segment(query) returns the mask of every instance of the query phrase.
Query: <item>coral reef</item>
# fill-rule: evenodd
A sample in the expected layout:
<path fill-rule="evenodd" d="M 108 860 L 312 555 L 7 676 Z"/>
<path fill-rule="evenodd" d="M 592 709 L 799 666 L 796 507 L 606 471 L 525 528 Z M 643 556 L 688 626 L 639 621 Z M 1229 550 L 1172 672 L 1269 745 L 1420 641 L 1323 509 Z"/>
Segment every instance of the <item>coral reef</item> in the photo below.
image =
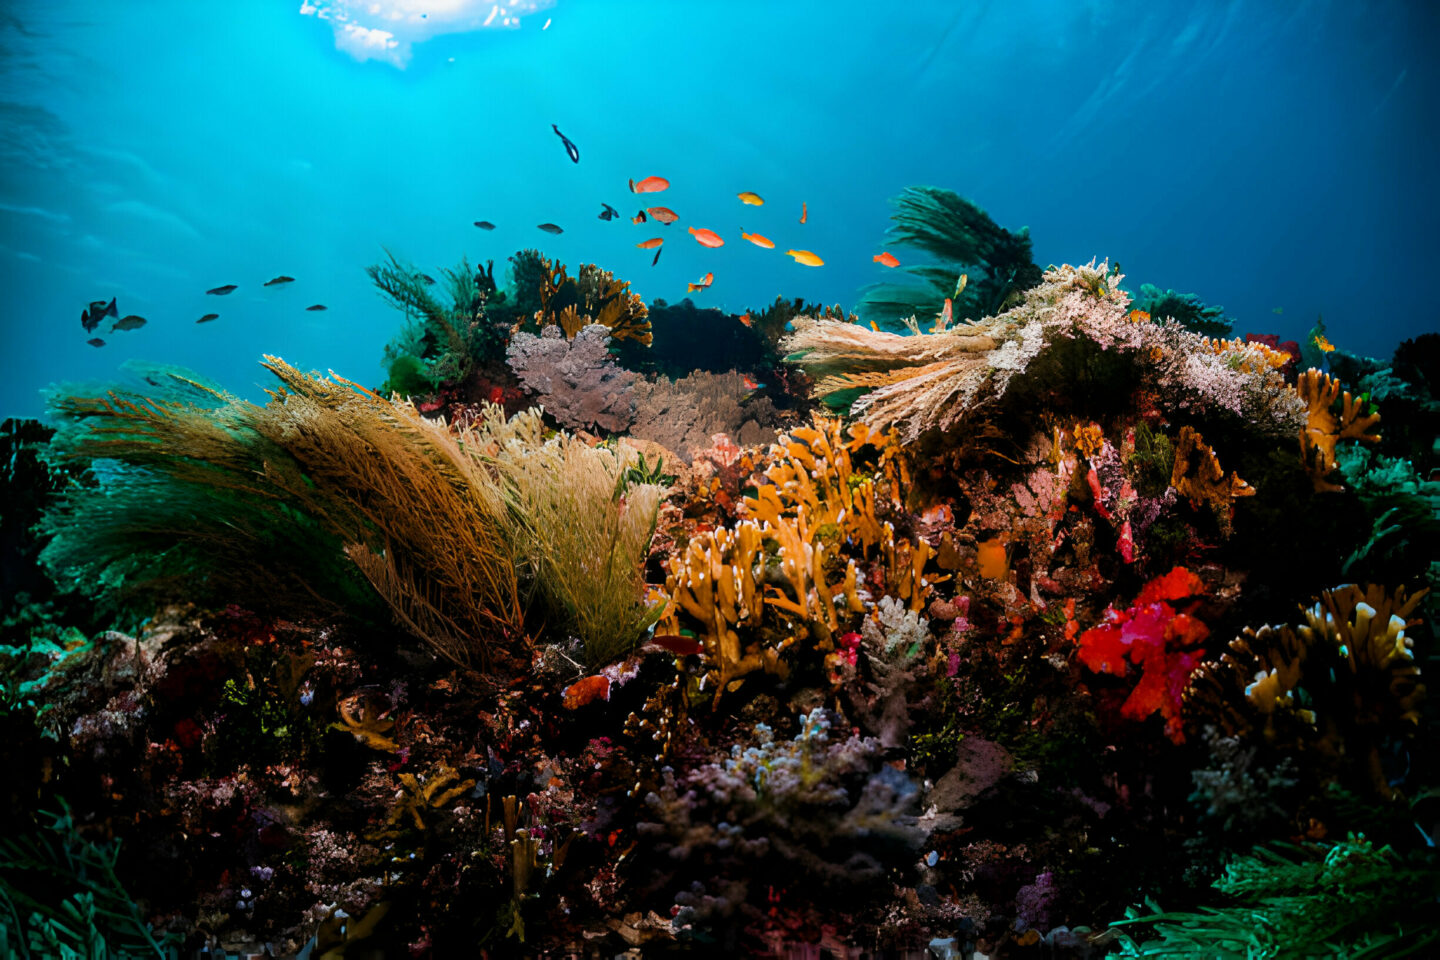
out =
<path fill-rule="evenodd" d="M 631 436 L 657 443 L 689 461 L 713 443 L 716 434 L 724 434 L 743 447 L 759 446 L 773 441 L 779 416 L 768 396 L 756 396 L 746 385 L 744 376 L 734 371 L 719 374 L 697 371 L 674 381 L 661 376 L 653 380 L 638 380 L 633 387 L 634 415 L 628 431 Z"/>
<path fill-rule="evenodd" d="M 610 330 L 601 323 L 584 325 L 567 338 L 558 326 L 546 325 L 539 336 L 522 332 L 514 335 L 507 350 L 508 362 L 527 391 L 538 398 L 548 412 L 563 426 L 572 428 L 595 427 L 610 431 L 623 431 L 630 425 L 635 409 L 632 386 L 636 375 L 618 366 L 609 354 Z"/>

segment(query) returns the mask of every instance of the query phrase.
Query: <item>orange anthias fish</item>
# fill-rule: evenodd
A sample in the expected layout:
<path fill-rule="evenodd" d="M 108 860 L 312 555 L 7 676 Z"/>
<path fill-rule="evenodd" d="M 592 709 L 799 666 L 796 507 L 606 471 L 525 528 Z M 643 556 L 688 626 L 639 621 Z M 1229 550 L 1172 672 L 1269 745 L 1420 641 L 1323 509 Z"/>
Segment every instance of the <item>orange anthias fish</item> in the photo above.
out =
<path fill-rule="evenodd" d="M 641 209 L 632 219 L 632 223 L 637 224 L 645 223 L 647 221 L 647 217 L 645 211 Z"/>
<path fill-rule="evenodd" d="M 666 207 L 660 206 L 647 208 L 647 211 L 652 218 L 664 224 L 670 224 L 678 220 L 678 215 L 672 210 Z"/>
<path fill-rule="evenodd" d="M 650 249 L 658 247 L 664 242 L 662 237 L 653 237 L 635 245 L 642 249 Z"/>
<path fill-rule="evenodd" d="M 711 286 L 713 282 L 713 273 L 708 272 L 699 282 L 688 283 L 688 292 L 694 292 L 705 289 Z"/>
<path fill-rule="evenodd" d="M 723 246 L 725 241 L 717 234 L 713 231 L 705 228 L 689 227 L 689 231 L 697 240 L 702 245 L 713 248 Z"/>
<path fill-rule="evenodd" d="M 1136 323 L 1143 322 L 1147 322 L 1151 320 L 1151 315 L 1145 311 L 1136 309 L 1129 312 L 1128 319 L 1132 322 Z"/>
<path fill-rule="evenodd" d="M 739 317 L 738 318 L 739 322 L 748 327 L 752 327 L 752 316 L 748 311 Z"/>
<path fill-rule="evenodd" d="M 738 194 L 738 198 L 745 204 L 750 205 L 763 205 L 764 201 L 757 193 L 745 191 Z"/>
<path fill-rule="evenodd" d="M 629 180 L 629 187 L 632 193 L 641 193 L 660 192 L 665 190 L 671 185 L 667 179 L 657 176 L 649 176 L 639 181 Z"/>
<path fill-rule="evenodd" d="M 890 252 L 884 252 L 872 258 L 874 262 L 878 262 L 887 267 L 893 268 L 899 266 L 899 261 Z"/>
<path fill-rule="evenodd" d="M 1326 353 L 1333 352 L 1336 348 L 1324 335 L 1316 334 L 1314 341 L 1317 348 Z"/>
<path fill-rule="evenodd" d="M 802 201 L 802 214 L 798 223 L 805 224 L 808 217 L 808 208 L 806 203 Z"/>
<path fill-rule="evenodd" d="M 952 298 L 945 298 L 942 311 L 938 318 L 939 322 L 938 325 L 942 330 L 952 322 L 953 313 Z"/>
<path fill-rule="evenodd" d="M 742 238 L 760 247 L 767 249 L 773 249 L 775 245 L 774 242 L 763 236 L 758 234 L 746 233 L 742 232 Z"/>
<path fill-rule="evenodd" d="M 752 391 L 760 389 L 763 385 L 758 382 L 749 374 L 744 374 L 742 377 L 742 382 L 745 388 Z"/>
<path fill-rule="evenodd" d="M 819 256 L 812 252 L 807 250 L 792 250 L 787 250 L 787 254 L 793 257 L 797 263 L 808 266 L 816 267 L 823 266 L 824 262 Z"/>

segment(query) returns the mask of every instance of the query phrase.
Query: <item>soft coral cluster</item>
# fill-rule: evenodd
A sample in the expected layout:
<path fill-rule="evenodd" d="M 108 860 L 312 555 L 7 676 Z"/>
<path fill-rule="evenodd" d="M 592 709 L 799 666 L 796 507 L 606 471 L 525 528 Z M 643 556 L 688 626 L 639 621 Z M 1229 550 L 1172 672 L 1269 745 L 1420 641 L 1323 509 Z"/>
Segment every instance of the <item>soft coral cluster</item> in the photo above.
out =
<path fill-rule="evenodd" d="M 1163 717 L 1167 736 L 1176 743 L 1185 742 L 1181 721 L 1182 699 L 1191 675 L 1204 657 L 1198 647 L 1210 634 L 1207 625 L 1189 613 L 1177 611 L 1171 603 L 1201 594 L 1206 589 L 1203 580 L 1184 567 L 1175 567 L 1168 573 L 1147 583 L 1130 607 L 1124 610 L 1108 609 L 1103 623 L 1080 634 L 1078 658 L 1092 671 L 1122 677 L 1131 672 L 1126 662 L 1138 669 L 1141 677 L 1120 709 L 1122 718 L 1141 721 L 1157 712 Z"/>

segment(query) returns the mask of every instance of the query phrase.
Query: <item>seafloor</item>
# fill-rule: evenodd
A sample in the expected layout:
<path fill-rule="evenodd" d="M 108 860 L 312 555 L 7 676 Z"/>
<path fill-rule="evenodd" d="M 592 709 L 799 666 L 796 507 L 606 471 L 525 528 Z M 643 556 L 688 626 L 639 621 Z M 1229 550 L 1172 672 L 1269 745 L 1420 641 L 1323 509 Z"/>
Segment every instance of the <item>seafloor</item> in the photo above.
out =
<path fill-rule="evenodd" d="M 1026 238 L 975 220 L 931 226 L 972 251 L 936 291 L 913 293 L 922 321 L 871 325 L 840 310 L 786 301 L 743 314 L 640 299 L 607 272 L 520 252 L 503 276 L 462 263 L 437 283 L 398 261 L 371 268 L 377 287 L 412 318 L 386 351 L 387 383 L 373 389 L 266 361 L 282 385 L 260 406 L 178 370 L 135 367 L 130 383 L 55 391 L 49 422 L 6 421 L 3 464 L 4 839 L 0 839 L 0 937 L 6 957 L 387 957 L 741 955 L 798 957 L 1415 956 L 1438 952 L 1436 713 L 1426 699 L 1440 562 L 1440 334 L 1424 334 L 1377 360 L 1315 328 L 1303 344 L 1243 333 L 1197 297 L 1130 284 L 1107 263 L 1038 269 Z"/>

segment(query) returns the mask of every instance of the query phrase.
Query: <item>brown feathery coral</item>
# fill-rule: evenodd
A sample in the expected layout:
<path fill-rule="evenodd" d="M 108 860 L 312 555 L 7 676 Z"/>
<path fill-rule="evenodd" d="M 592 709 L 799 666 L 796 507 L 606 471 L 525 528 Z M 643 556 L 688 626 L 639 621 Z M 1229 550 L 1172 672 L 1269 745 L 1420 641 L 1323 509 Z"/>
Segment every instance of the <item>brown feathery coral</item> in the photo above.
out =
<path fill-rule="evenodd" d="M 1187 497 L 1194 508 L 1199 509 L 1202 504 L 1210 507 L 1225 534 L 1229 532 L 1234 499 L 1254 495 L 1255 491 L 1232 470 L 1228 480 L 1212 448 L 1205 444 L 1200 433 L 1188 425 L 1182 427 L 1177 438 L 1170 484 L 1181 494 Z"/>
<path fill-rule="evenodd" d="M 609 328 L 614 339 L 633 339 L 649 347 L 652 341 L 651 327 L 647 317 L 648 309 L 639 296 L 629 291 L 629 282 L 616 279 L 612 273 L 592 264 L 583 264 L 576 279 L 569 276 L 565 265 L 542 257 L 540 263 L 544 271 L 540 285 L 540 308 L 534 319 L 539 328 L 553 324 L 560 327 L 567 339 L 573 339 L 583 327 L 591 323 L 598 323 Z"/>
<path fill-rule="evenodd" d="M 1300 375 L 1295 389 L 1307 406 L 1307 422 L 1300 435 L 1301 458 L 1311 476 L 1316 492 L 1335 492 L 1345 489 L 1327 479 L 1337 467 L 1336 446 L 1341 439 L 1349 439 L 1370 443 L 1378 442 L 1380 435 L 1369 432 L 1381 419 L 1377 411 L 1363 416 L 1364 401 L 1353 399 L 1349 391 L 1342 392 L 1339 380 L 1312 367 Z M 1338 397 L 1342 403 L 1338 418 L 1332 409 Z"/>

